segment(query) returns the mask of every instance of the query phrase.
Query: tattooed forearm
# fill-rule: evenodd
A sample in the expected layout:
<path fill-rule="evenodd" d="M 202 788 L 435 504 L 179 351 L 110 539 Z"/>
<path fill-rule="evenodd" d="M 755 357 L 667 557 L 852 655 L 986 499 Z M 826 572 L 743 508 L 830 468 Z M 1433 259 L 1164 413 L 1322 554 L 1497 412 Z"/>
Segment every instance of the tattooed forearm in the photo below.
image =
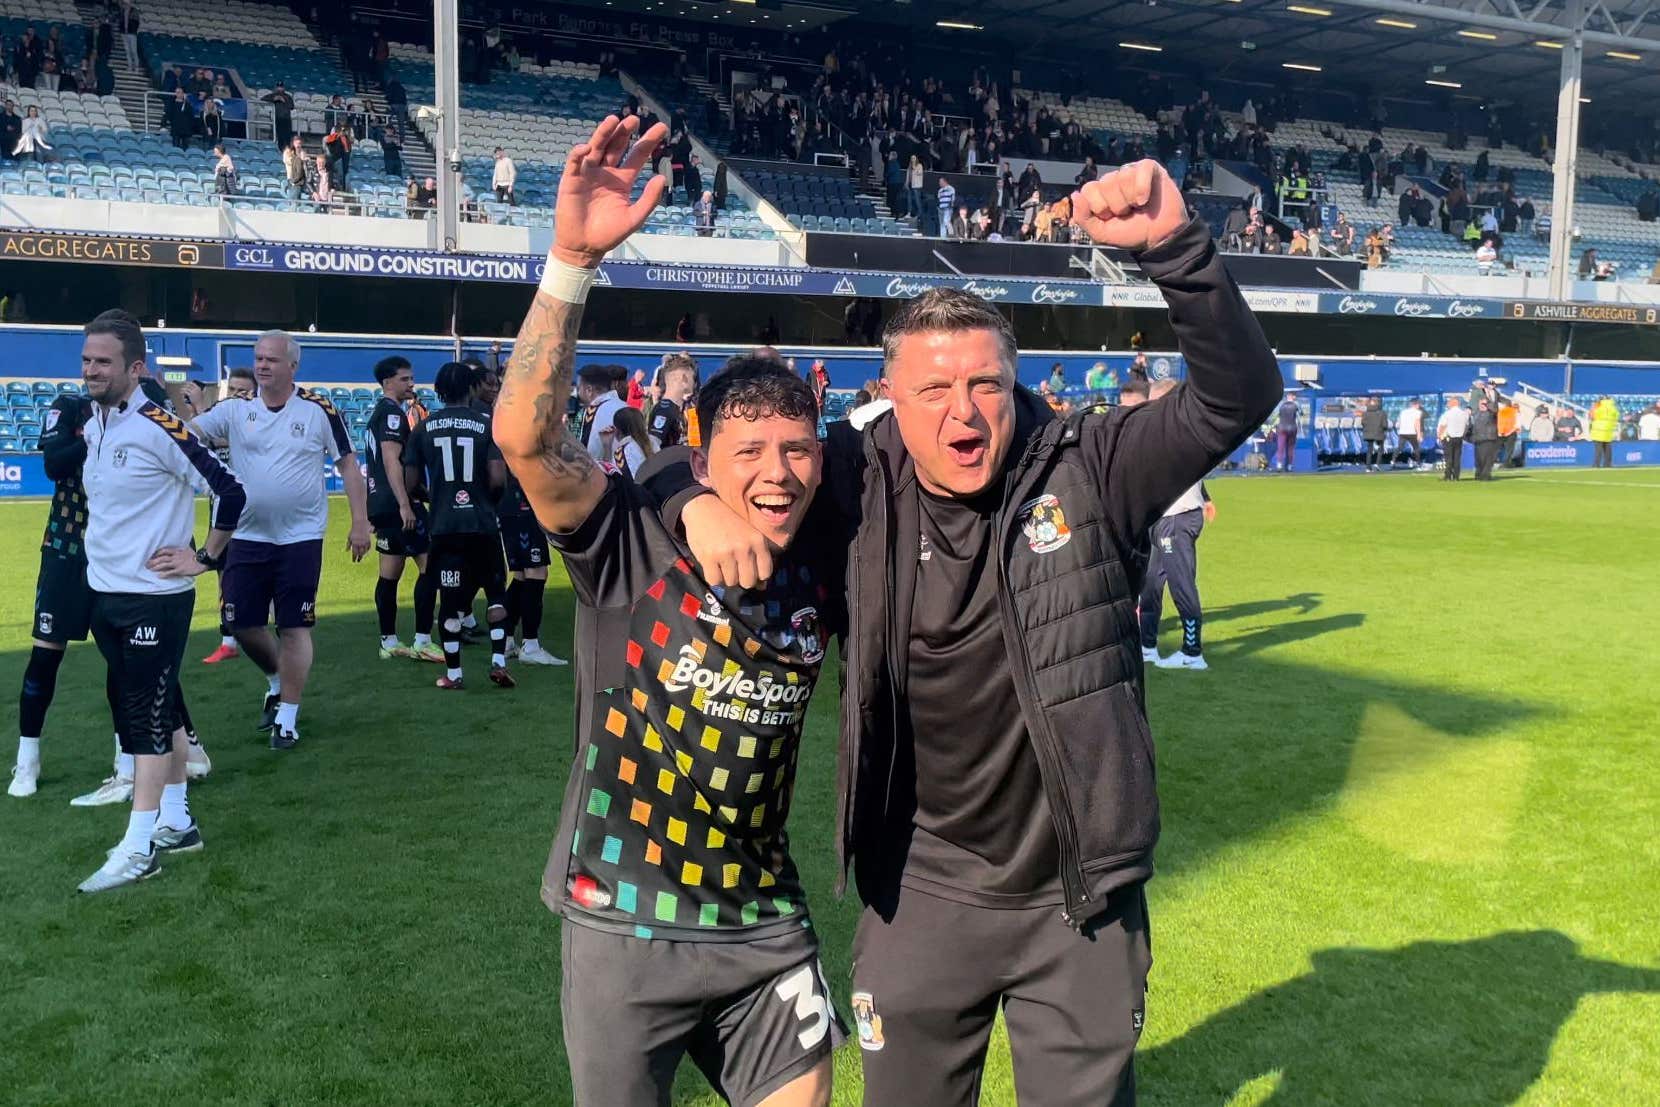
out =
<path fill-rule="evenodd" d="M 494 436 L 504 460 L 517 478 L 539 519 L 551 530 L 569 530 L 582 523 L 606 487 L 603 476 L 589 452 L 566 434 L 565 415 L 571 390 L 582 308 L 538 292 L 526 317 L 504 373 L 494 416 Z"/>

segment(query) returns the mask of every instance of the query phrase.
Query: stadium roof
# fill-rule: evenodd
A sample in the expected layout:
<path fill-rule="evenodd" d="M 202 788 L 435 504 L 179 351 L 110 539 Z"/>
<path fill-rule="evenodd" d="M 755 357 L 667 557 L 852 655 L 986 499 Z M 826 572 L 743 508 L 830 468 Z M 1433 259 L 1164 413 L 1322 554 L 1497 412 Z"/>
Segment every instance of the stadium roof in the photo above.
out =
<path fill-rule="evenodd" d="M 1571 22 L 1567 0 L 1201 0 L 813 0 L 781 4 L 764 0 L 612 0 L 614 6 L 654 14 L 797 32 L 851 15 L 932 31 L 940 21 L 967 26 L 936 32 L 958 36 L 964 48 L 1001 51 L 1009 44 L 1035 57 L 1066 57 L 1171 70 L 1201 68 L 1207 77 L 1279 83 L 1322 79 L 1308 70 L 1287 70 L 1286 65 L 1311 67 L 1349 87 L 1363 84 L 1384 95 L 1422 99 L 1446 95 L 1554 113 L 1562 41 Z M 1596 0 L 1588 5 L 1583 96 L 1608 106 L 1617 102 L 1651 116 L 1660 85 L 1660 0 Z"/>

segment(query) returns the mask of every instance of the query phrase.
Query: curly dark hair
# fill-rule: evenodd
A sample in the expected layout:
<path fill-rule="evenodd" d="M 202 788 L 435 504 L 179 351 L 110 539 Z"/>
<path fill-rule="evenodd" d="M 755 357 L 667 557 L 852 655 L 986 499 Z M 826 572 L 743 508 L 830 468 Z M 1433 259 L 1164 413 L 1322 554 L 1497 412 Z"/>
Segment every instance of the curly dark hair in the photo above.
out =
<path fill-rule="evenodd" d="M 802 421 L 816 428 L 819 409 L 811 388 L 780 360 L 770 356 L 738 355 L 729 359 L 723 368 L 702 385 L 697 396 L 696 407 L 702 440 L 707 446 L 720 422 L 732 418 L 753 420 L 777 416 Z"/>
<path fill-rule="evenodd" d="M 470 396 L 474 378 L 474 369 L 465 363 L 452 361 L 446 363 L 439 368 L 435 379 L 434 390 L 439 400 L 446 404 L 465 404 Z"/>

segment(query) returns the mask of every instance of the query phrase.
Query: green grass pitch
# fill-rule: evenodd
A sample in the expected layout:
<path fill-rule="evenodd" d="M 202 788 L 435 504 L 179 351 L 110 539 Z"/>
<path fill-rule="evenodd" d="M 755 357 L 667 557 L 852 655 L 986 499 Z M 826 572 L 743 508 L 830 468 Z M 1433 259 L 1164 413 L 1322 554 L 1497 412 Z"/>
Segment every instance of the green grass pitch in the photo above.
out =
<path fill-rule="evenodd" d="M 1165 825 L 1152 896 L 1155 964 L 1138 1075 L 1144 1102 L 1157 1105 L 1660 1104 L 1660 472 L 1548 472 L 1450 488 L 1425 476 L 1289 478 L 1214 482 L 1220 517 L 1200 542 L 1209 672 L 1149 674 Z M 43 745 L 44 777 L 33 800 L 0 799 L 0 1096 L 6 1104 L 565 1104 L 571 1099 L 560 1037 L 558 923 L 536 897 L 571 751 L 569 670 L 525 672 L 511 694 L 485 684 L 480 649 L 468 651 L 476 686 L 457 696 L 430 688 L 439 667 L 376 660 L 371 564 L 350 565 L 337 503 L 300 749 L 274 755 L 252 731 L 262 685 L 248 662 L 201 667 L 215 641 L 212 582 L 200 588 L 185 685 L 215 769 L 191 794 L 208 846 L 139 888 L 86 900 L 72 891 L 122 832 L 125 809 L 71 810 L 66 801 L 106 774 L 111 750 L 100 663 L 91 645 L 71 648 Z M 835 700 L 822 693 L 811 716 L 792 831 L 844 1014 L 854 903 L 834 901 L 830 842 Z M 0 594 L 0 685 L 13 696 L 26 658 L 41 503 L 0 506 L 0 550 L 17 570 Z M 556 568 L 544 638 L 561 655 L 570 649 L 571 596 Z M 1016 1083 L 1005 1041 L 993 1040 L 983 1103 L 1014 1104 Z M 858 1104 L 860 1055 L 838 1054 L 836 1104 Z M 678 1104 L 714 1103 L 693 1072 L 684 1072 Z"/>

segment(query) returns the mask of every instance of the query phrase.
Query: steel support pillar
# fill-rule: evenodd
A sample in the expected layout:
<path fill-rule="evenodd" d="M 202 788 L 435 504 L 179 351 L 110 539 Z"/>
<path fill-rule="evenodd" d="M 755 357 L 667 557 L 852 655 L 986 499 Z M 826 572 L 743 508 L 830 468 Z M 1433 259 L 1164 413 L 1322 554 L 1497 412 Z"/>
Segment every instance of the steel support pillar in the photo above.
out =
<path fill-rule="evenodd" d="M 1583 47 L 1583 32 L 1576 32 L 1562 50 L 1559 82 L 1550 243 L 1549 292 L 1551 299 L 1560 301 L 1570 299 L 1577 269 L 1574 238 L 1577 153 L 1580 129 Z M 1584 20 L 1584 0 L 1567 0 L 1566 14 L 1571 26 L 1580 27 Z"/>
<path fill-rule="evenodd" d="M 462 178 L 456 168 L 460 163 L 458 0 L 434 0 L 434 49 L 436 105 L 439 125 L 436 146 L 438 246 L 446 252 L 457 250 Z"/>

